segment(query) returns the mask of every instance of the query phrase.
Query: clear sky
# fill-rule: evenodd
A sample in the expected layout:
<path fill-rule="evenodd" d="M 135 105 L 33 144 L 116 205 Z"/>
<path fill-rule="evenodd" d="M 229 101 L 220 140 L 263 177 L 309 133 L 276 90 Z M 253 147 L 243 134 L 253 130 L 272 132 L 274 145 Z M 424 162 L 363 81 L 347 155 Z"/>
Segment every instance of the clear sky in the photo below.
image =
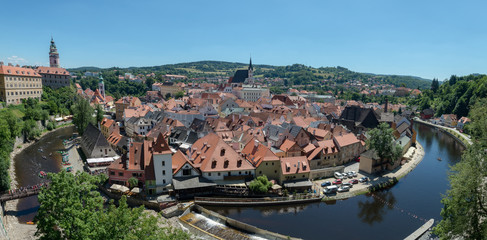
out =
<path fill-rule="evenodd" d="M 242 1 L 232 0 L 158 1 L 154 0 L 132 1 L 119 0 L 115 1 L 33 1 L 4 1 L 1 5 L 2 30 L 0 36 L 0 61 L 31 65 L 48 65 L 49 40 L 52 34 L 58 48 L 61 66 L 67 68 L 85 66 L 109 67 L 148 66 L 204 60 L 216 60 L 247 63 L 251 54 L 255 64 L 287 65 L 299 63 L 315 67 L 326 66 L 342 66 L 358 72 L 411 75 L 429 78 L 437 77 L 441 80 L 453 74 L 487 73 L 487 21 L 485 17 L 487 1 L 374 0 L 340 0 L 296 1 L 272 0 Z"/>

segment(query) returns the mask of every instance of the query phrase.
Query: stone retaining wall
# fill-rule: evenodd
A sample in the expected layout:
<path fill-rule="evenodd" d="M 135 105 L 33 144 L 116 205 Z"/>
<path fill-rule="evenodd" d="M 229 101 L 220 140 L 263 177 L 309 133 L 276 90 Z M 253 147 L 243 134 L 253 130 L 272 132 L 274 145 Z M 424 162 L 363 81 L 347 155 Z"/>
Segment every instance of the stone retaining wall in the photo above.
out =
<path fill-rule="evenodd" d="M 334 176 L 334 172 L 338 172 L 343 173 L 345 168 L 345 166 L 336 166 L 338 167 L 334 167 L 319 169 L 314 169 L 310 171 L 310 175 L 309 178 L 314 180 L 315 179 L 325 178 L 332 177 Z"/>

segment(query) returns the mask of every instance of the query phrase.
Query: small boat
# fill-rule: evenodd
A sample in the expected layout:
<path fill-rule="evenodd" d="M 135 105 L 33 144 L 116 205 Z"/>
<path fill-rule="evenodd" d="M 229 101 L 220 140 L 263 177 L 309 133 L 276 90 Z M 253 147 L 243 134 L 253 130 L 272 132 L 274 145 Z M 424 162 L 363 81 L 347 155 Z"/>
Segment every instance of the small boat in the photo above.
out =
<path fill-rule="evenodd" d="M 39 177 L 42 178 L 46 177 L 47 175 L 44 171 L 40 171 L 39 173 Z"/>
<path fill-rule="evenodd" d="M 45 161 L 47 158 L 46 156 L 42 156 L 42 157 Z"/>
<path fill-rule="evenodd" d="M 72 166 L 68 167 L 66 169 L 67 172 L 71 172 L 72 170 Z"/>
<path fill-rule="evenodd" d="M 34 222 L 30 221 L 29 221 L 25 223 L 29 225 L 34 225 Z"/>
<path fill-rule="evenodd" d="M 43 149 L 41 148 L 38 149 L 39 152 L 43 152 Z"/>
<path fill-rule="evenodd" d="M 65 162 L 61 164 L 65 165 L 64 166 L 72 165 L 68 162 Z"/>
<path fill-rule="evenodd" d="M 439 161 L 443 160 L 439 157 L 436 159 Z"/>

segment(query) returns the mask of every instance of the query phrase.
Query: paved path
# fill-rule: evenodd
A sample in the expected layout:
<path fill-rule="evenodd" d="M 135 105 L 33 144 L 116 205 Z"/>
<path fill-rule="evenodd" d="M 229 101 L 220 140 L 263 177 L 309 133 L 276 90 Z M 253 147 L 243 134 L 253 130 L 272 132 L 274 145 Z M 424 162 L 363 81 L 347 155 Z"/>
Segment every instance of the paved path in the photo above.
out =
<path fill-rule="evenodd" d="M 421 122 L 425 124 L 430 125 L 434 127 L 442 128 L 443 129 L 453 131 L 457 134 L 461 135 L 463 139 L 467 141 L 471 146 L 473 143 L 470 136 L 464 133 L 459 132 L 456 128 L 452 128 L 439 125 L 431 123 L 432 122 L 425 121 L 420 119 L 416 117 L 414 120 L 414 121 Z"/>

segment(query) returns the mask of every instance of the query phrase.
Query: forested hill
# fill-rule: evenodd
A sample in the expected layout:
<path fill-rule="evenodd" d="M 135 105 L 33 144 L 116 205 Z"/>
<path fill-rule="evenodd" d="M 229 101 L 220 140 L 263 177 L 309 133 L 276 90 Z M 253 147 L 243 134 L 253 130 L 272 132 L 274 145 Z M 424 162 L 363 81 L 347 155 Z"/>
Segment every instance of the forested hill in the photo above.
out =
<path fill-rule="evenodd" d="M 275 77 L 286 78 L 294 85 L 311 84 L 317 81 L 326 79 L 341 83 L 355 80 L 359 80 L 366 83 L 369 82 L 391 84 L 398 86 L 403 85 L 410 88 L 418 88 L 422 89 L 429 88 L 431 84 L 431 80 L 412 76 L 388 75 L 355 72 L 343 67 L 325 67 L 315 68 L 299 64 L 295 64 L 287 66 L 278 66 L 254 64 L 254 76 L 259 77 Z M 134 74 L 155 72 L 157 74 L 170 74 L 185 75 L 190 78 L 197 77 L 211 77 L 220 76 L 227 77 L 232 76 L 237 69 L 248 68 L 248 63 L 241 63 L 218 61 L 199 61 L 195 62 L 161 65 L 162 66 L 143 67 L 113 68 L 101 70 L 116 69 Z M 80 67 L 80 68 L 67 69 L 72 72 L 98 71 L 101 69 L 94 67 Z"/>
<path fill-rule="evenodd" d="M 425 90 L 420 98 L 414 100 L 409 104 L 418 105 L 421 109 L 432 108 L 436 111 L 436 115 L 440 116 L 443 114 L 455 114 L 459 117 L 468 116 L 471 108 L 478 100 L 487 97 L 487 75 L 472 74 L 472 75 L 459 77 L 455 76 L 451 76 L 449 80 L 444 82 L 440 85 L 438 81 L 434 80 L 436 84 L 432 84 L 430 90 Z"/>

